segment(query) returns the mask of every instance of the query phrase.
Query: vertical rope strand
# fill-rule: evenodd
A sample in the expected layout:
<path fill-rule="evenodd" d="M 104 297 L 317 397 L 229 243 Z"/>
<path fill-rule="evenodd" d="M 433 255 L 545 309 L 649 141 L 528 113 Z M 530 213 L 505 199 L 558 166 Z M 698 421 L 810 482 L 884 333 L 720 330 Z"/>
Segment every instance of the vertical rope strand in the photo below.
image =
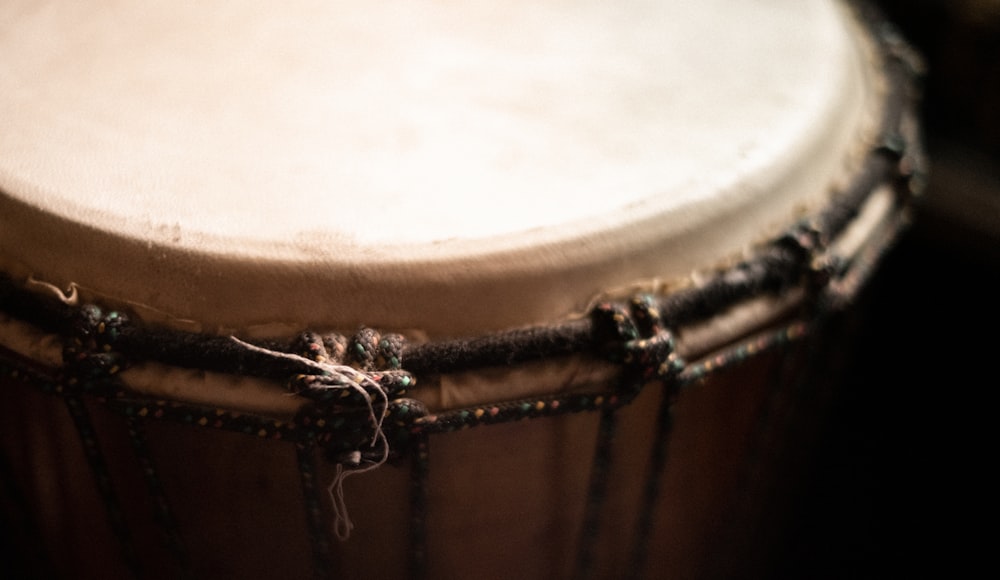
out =
<path fill-rule="evenodd" d="M 594 549 L 600 531 L 601 517 L 606 497 L 612 459 L 612 449 L 617 427 L 617 416 L 614 408 L 604 408 L 601 413 L 595 451 L 578 549 L 575 578 L 585 580 L 593 576 Z"/>
<path fill-rule="evenodd" d="M 647 475 L 640 505 L 640 513 L 636 523 L 629 568 L 624 578 L 636 580 L 643 577 L 647 560 L 655 510 L 658 503 L 663 476 L 667 460 L 667 452 L 668 440 L 674 425 L 673 405 L 674 399 L 674 388 L 665 384 L 653 434 L 653 442 L 650 453 Z"/>
<path fill-rule="evenodd" d="M 313 440 L 296 444 L 297 456 L 303 499 L 303 503 L 313 559 L 314 577 L 318 580 L 328 580 L 331 576 L 332 562 L 330 540 L 323 520 L 319 487 L 317 485 L 317 467 L 316 450 Z"/>
<path fill-rule="evenodd" d="M 90 467 L 99 493 L 105 505 L 112 531 L 119 542 L 125 564 L 133 577 L 140 579 L 143 575 L 117 495 L 114 490 L 107 464 L 99 447 L 95 431 L 82 399 L 73 395 L 65 395 L 64 400 L 80 437 L 87 461 Z"/>
<path fill-rule="evenodd" d="M 150 500 L 153 505 L 153 513 L 154 519 L 160 528 L 165 546 L 175 561 L 179 578 L 189 578 L 192 574 L 188 554 L 181 538 L 178 526 L 150 452 L 148 446 L 142 421 L 135 417 L 128 417 L 127 422 L 128 434 L 137 460 L 146 482 Z"/>
<path fill-rule="evenodd" d="M 726 499 L 722 513 L 726 514 L 726 519 L 715 540 L 722 545 L 738 547 L 737 556 L 741 561 L 739 571 L 757 575 L 764 574 L 769 554 L 757 551 L 754 547 L 767 542 L 756 536 L 772 532 L 771 528 L 758 529 L 754 528 L 769 501 L 777 499 L 771 487 L 779 482 L 761 475 L 794 468 L 782 455 L 783 449 L 804 434 L 795 429 L 795 422 L 801 423 L 803 419 L 796 415 L 813 416 L 803 408 L 804 398 L 817 388 L 817 381 L 825 380 L 824 374 L 831 369 L 824 366 L 824 359 L 830 352 L 824 340 L 826 318 L 819 317 L 811 323 L 808 333 L 794 343 L 780 343 L 776 355 L 780 357 L 767 380 L 768 390 L 754 418 L 754 424 L 739 467 L 738 480 L 740 484 Z M 716 559 L 707 552 L 699 568 L 711 577 L 727 577 L 736 571 L 731 560 Z M 781 517 L 776 512 L 772 518 Z"/>
<path fill-rule="evenodd" d="M 428 502 L 427 491 L 430 463 L 429 462 L 429 443 L 427 435 L 420 435 L 414 446 L 415 452 L 412 459 L 410 485 L 410 526 L 409 573 L 412 580 L 422 580 L 427 577 L 427 547 L 426 543 Z"/>

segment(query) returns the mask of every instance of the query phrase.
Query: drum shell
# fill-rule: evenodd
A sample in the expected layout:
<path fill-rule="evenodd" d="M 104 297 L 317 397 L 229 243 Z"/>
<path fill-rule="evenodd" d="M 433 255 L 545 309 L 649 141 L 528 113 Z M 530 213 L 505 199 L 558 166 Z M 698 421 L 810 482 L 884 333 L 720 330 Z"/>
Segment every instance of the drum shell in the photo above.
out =
<path fill-rule="evenodd" d="M 769 531 L 780 532 L 782 492 L 794 482 L 790 450 L 807 448 L 800 429 L 816 410 L 817 384 L 809 382 L 808 403 L 803 408 L 803 345 L 756 358 L 685 388 L 672 411 L 675 420 L 654 511 L 646 577 L 753 577 L 767 566 Z M 427 485 L 427 572 L 431 578 L 497 577 L 556 578 L 575 575 L 600 414 L 583 413 L 490 426 L 431 436 Z M 145 420 L 149 448 L 196 577 L 229 578 L 310 577 L 313 568 L 294 444 L 193 426 Z M 18 523 L 14 536 L 29 545 L 20 551 L 27 569 L 40 572 L 50 566 L 58 577 L 121 577 L 129 575 L 84 454 L 81 440 L 61 398 L 37 392 L 15 379 L 3 379 L 0 436 L 11 473 L 5 483 L 7 520 Z M 355 528 L 349 540 L 333 543 L 335 577 L 406 577 L 410 528 L 410 463 L 405 462 L 346 479 L 344 491 Z M 643 500 L 662 389 L 652 384 L 631 404 L 618 411 L 605 500 L 592 556 L 594 577 L 616 577 L 629 568 L 639 513 L 648 509 Z M 177 564 L 164 547 L 140 466 L 130 444 L 125 420 L 94 400 L 86 403 L 145 576 L 174 577 Z M 319 482 L 332 482 L 335 470 L 324 464 Z M 333 516 L 324 494 L 324 516 L 332 526 Z"/>

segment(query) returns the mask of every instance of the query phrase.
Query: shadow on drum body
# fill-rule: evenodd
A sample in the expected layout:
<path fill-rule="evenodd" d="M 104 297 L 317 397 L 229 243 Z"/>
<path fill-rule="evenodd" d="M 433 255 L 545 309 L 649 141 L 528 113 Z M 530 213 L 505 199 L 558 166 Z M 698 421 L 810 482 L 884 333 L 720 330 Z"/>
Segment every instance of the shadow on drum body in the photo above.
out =
<path fill-rule="evenodd" d="M 923 113 L 932 163 L 927 191 L 918 206 L 913 226 L 873 282 L 863 308 L 867 325 L 857 338 L 854 359 L 830 413 L 802 490 L 795 497 L 796 515 L 785 535 L 774 578 L 820 578 L 963 577 L 994 567 L 984 560 L 993 550 L 972 526 L 989 503 L 996 478 L 987 471 L 993 417 L 983 394 L 995 383 L 996 329 L 1000 323 L 1000 128 L 995 104 L 1000 97 L 1000 16 L 995 3 L 881 0 L 881 4 L 928 61 Z"/>

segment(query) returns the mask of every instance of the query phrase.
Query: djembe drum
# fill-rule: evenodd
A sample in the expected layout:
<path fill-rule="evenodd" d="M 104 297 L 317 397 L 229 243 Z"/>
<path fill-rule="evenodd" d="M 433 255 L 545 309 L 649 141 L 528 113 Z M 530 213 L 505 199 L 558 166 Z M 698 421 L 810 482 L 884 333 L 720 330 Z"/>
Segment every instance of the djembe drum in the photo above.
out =
<path fill-rule="evenodd" d="M 0 398 L 0 480 L 12 573 L 82 577 L 516 577 L 727 576 L 747 571 L 781 465 L 767 451 L 787 439 L 797 400 L 819 388 L 815 376 L 836 368 L 825 329 L 848 304 L 901 226 L 920 166 L 910 101 L 916 62 L 888 27 L 854 7 L 823 0 L 768 3 L 562 2 L 301 2 L 272 6 L 217 1 L 146 4 L 7 2 L 0 8 Z"/>

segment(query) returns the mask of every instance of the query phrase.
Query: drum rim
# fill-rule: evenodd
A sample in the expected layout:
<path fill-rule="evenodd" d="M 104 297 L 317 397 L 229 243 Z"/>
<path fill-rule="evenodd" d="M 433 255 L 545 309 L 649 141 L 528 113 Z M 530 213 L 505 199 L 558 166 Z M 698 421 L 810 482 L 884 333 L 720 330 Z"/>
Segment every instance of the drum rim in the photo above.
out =
<path fill-rule="evenodd" d="M 791 142 L 781 153 L 813 163 L 827 149 L 838 150 L 822 162 L 838 166 L 824 169 L 815 191 L 785 167 L 785 159 L 764 162 L 782 175 L 771 175 L 779 187 L 758 175 L 750 182 L 711 188 L 727 196 L 733 188 L 742 190 L 734 206 L 710 208 L 711 217 L 692 207 L 667 220 L 661 210 L 615 213 L 602 222 L 582 225 L 587 231 L 551 233 L 557 229 L 529 232 L 522 238 L 508 236 L 495 247 L 479 247 L 478 243 L 436 245 L 425 254 L 408 255 L 405 248 L 382 247 L 359 258 L 334 256 L 323 242 L 296 255 L 274 249 L 274 254 L 255 252 L 253 266 L 243 262 L 240 248 L 228 248 L 232 261 L 216 249 L 186 245 L 188 231 L 162 231 L 149 238 L 115 234 L 128 223 L 84 224 L 78 244 L 75 233 L 82 226 L 65 220 L 65 208 L 38 217 L 21 196 L 0 201 L 12 215 L 23 215 L 59 235 L 56 243 L 18 233 L 11 240 L 24 248 L 2 258 L 9 270 L 60 286 L 76 283 L 87 300 L 122 304 L 152 321 L 200 332 L 252 331 L 257 337 L 304 327 L 353 327 L 359 324 L 423 331 L 436 337 L 457 336 L 547 321 L 580 312 L 594 296 L 608 286 L 638 280 L 685 278 L 694 269 L 739 255 L 747 245 L 761 241 L 800 212 L 799 204 L 825 204 L 827 186 L 853 168 L 870 138 L 868 117 L 877 109 L 877 86 L 873 88 L 855 113 L 866 119 L 848 122 L 855 140 L 832 147 L 823 139 Z M 517 290 L 548 295 L 532 305 L 503 306 L 503 314 L 452 317 L 465 322 L 455 329 L 442 323 L 448 302 L 474 305 L 475 296 L 489 294 L 493 300 Z M 866 42 L 854 42 L 858 26 L 839 3 L 822 4 L 825 12 L 836 12 L 838 36 L 853 37 L 845 60 L 866 60 Z M 63 249 L 83 248 L 71 261 L 58 258 Z M 849 80 L 870 76 L 866 61 L 862 70 L 853 71 Z M 799 193 L 775 195 L 786 181 Z M 696 182 L 716 179 L 714 174 L 692 176 Z M 718 229 L 697 227 L 698 223 L 723 224 Z M 197 288 L 195 300 L 186 295 L 186 288 Z M 820 119 L 824 125 L 837 125 L 836 119 Z M 426 279 L 427 264 L 438 266 Z M 759 190 L 770 194 L 757 197 L 749 194 Z M 447 250 L 441 261 L 434 252 Z M 637 227 L 654 222 L 657 228 Z M 548 274 L 559 268 L 559 277 Z"/>
<path fill-rule="evenodd" d="M 772 295 L 806 282 L 813 303 L 849 301 L 851 296 L 842 292 L 840 298 L 823 297 L 849 272 L 851 264 L 838 263 L 843 257 L 826 255 L 833 243 L 858 215 L 859 209 L 880 184 L 889 184 L 896 192 L 900 222 L 892 230 L 904 227 L 907 202 L 919 192 L 925 177 L 925 163 L 916 124 L 910 109 L 916 97 L 912 81 L 922 73 L 922 65 L 892 30 L 878 30 L 876 36 L 881 43 L 890 87 L 886 95 L 879 143 L 873 147 L 848 186 L 835 196 L 831 204 L 818 213 L 801 220 L 780 235 L 757 247 L 749 258 L 711 272 L 701 284 L 676 291 L 648 294 L 674 329 L 704 321 L 717 312 L 754 297 Z M 589 348 L 594 319 L 584 317 L 551 324 L 490 333 L 475 338 L 440 340 L 405 347 L 405 366 L 417 372 L 449 372 L 575 353 Z M 167 328 L 156 324 L 129 320 L 122 310 L 106 314 L 116 318 L 116 336 L 101 338 L 117 350 L 134 357 L 180 366 L 275 378 L 288 377 L 287 369 L 265 370 L 270 362 L 233 348 L 232 338 Z M 42 329 L 66 337 L 80 334 L 80 312 L 101 312 L 96 306 L 76 304 L 74 294 L 52 296 L 51 287 L 28 280 L 16 280 L 6 273 L 0 273 L 0 302 L 7 311 Z M 287 353 L 291 345 L 284 339 L 249 339 L 256 345 Z M 496 345 L 501 343 L 521 354 L 496 354 Z M 96 320 L 93 328 L 81 330 L 89 336 L 97 333 L 95 325 L 110 325 L 107 320 Z M 891 243 L 894 235 L 881 242 L 883 247 Z M 616 307 L 630 308 L 620 300 Z M 152 346 L 155 341 L 172 346 Z"/>

